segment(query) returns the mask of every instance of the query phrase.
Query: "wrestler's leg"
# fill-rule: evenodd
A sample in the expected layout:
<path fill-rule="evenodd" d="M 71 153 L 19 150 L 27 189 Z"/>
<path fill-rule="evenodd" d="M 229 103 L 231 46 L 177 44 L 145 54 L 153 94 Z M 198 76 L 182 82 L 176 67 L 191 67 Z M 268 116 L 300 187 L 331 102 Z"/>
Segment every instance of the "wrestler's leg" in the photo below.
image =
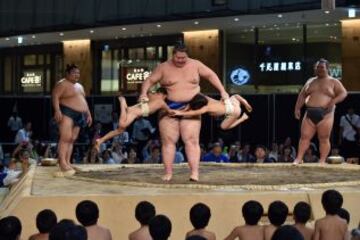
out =
<path fill-rule="evenodd" d="M 324 118 L 317 126 L 317 131 L 319 142 L 320 157 L 319 162 L 321 163 L 325 163 L 331 148 L 330 141 L 330 137 L 333 125 L 334 117 L 334 112 L 327 114 Z"/>
<path fill-rule="evenodd" d="M 240 104 L 244 106 L 248 112 L 252 112 L 252 106 L 247 102 L 248 101 L 239 95 L 237 94 L 233 96 L 240 102 Z"/>
<path fill-rule="evenodd" d="M 59 132 L 60 136 L 58 146 L 58 154 L 59 164 L 61 171 L 64 171 L 71 170 L 71 165 L 68 164 L 67 159 L 66 161 L 67 157 L 68 150 L 72 142 L 72 138 L 73 120 L 65 115 L 64 114 L 61 121 L 59 124 Z"/>
<path fill-rule="evenodd" d="M 199 141 L 201 125 L 201 121 L 200 117 L 196 119 L 181 119 L 180 124 L 180 130 L 181 136 L 185 146 L 185 151 L 190 169 L 191 171 L 190 179 L 193 180 L 198 181 L 199 177 L 199 172 L 200 152 L 200 148 Z"/>
<path fill-rule="evenodd" d="M 173 170 L 172 168 L 175 157 L 176 149 L 176 144 L 179 138 L 180 134 L 179 119 L 173 118 L 167 116 L 163 116 L 159 121 L 159 127 L 162 146 L 161 147 L 162 155 L 162 159 L 164 164 L 165 170 L 165 175 L 163 176 L 163 180 L 167 181 L 171 180 L 172 176 L 172 172 Z"/>
<path fill-rule="evenodd" d="M 74 127 L 73 127 L 72 131 L 71 144 L 70 142 L 69 146 L 67 150 L 66 157 L 66 162 L 69 166 L 73 166 L 71 164 L 71 158 L 73 150 L 74 143 L 75 143 L 78 137 L 80 131 L 80 127 L 76 126 Z"/>
<path fill-rule="evenodd" d="M 305 116 L 307 115 L 305 115 L 302 121 L 301 130 L 301 135 L 298 146 L 298 152 L 296 158 L 293 163 L 295 164 L 302 163 L 304 154 L 307 149 L 309 148 L 310 144 L 310 142 L 316 132 L 316 126 L 311 122 L 312 121 Z"/>
<path fill-rule="evenodd" d="M 224 119 L 221 123 L 220 128 L 224 130 L 226 130 L 231 129 L 235 127 L 241 123 L 247 120 L 249 117 L 245 112 L 240 118 L 230 117 Z"/>

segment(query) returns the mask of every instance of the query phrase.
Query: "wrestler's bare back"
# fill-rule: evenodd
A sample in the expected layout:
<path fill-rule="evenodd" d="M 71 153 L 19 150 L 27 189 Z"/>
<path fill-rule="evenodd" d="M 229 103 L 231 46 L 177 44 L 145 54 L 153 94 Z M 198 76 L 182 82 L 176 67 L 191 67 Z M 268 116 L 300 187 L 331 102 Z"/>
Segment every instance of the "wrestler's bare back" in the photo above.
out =
<path fill-rule="evenodd" d="M 83 87 L 80 83 L 72 83 L 65 79 L 61 79 L 57 84 L 54 90 L 59 92 L 59 103 L 63 105 L 67 106 L 77 111 L 82 112 L 86 112 L 88 108 Z"/>
<path fill-rule="evenodd" d="M 196 95 L 200 90 L 199 81 L 200 83 L 200 76 L 199 71 L 200 63 L 196 60 L 189 58 L 184 66 L 180 68 L 175 66 L 170 59 L 159 66 L 160 70 L 162 73 L 162 78 L 159 83 L 167 90 L 167 98 L 172 101 L 181 102 L 185 102 L 190 101 L 192 97 Z M 181 89 L 181 91 L 178 90 Z"/>
<path fill-rule="evenodd" d="M 304 88 L 305 92 L 305 102 L 307 106 L 316 107 L 327 107 L 329 103 L 335 96 L 335 89 L 337 84 L 339 84 L 336 79 L 329 77 L 325 78 L 315 78 L 309 79 Z"/>

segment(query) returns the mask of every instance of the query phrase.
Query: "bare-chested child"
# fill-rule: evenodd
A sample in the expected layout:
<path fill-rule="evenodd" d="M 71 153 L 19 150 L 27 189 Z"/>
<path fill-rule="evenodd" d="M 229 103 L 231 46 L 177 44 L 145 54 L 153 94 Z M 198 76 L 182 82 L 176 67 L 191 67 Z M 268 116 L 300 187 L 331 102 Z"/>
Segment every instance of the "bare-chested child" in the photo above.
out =
<path fill-rule="evenodd" d="M 99 209 L 96 203 L 89 200 L 85 200 L 81 202 L 76 206 L 76 217 L 79 222 L 85 227 L 87 234 L 87 239 L 90 240 L 112 240 L 112 236 L 110 230 L 97 224 L 99 216 Z"/>
<path fill-rule="evenodd" d="M 154 205 L 149 202 L 145 201 L 143 201 L 138 203 L 135 209 L 135 216 L 136 220 L 140 223 L 141 227 L 129 234 L 129 240 L 152 240 L 149 230 L 149 221 L 156 215 L 156 211 Z"/>
<path fill-rule="evenodd" d="M 126 98 L 122 97 L 119 97 L 121 114 L 119 120 L 118 128 L 114 130 L 109 132 L 102 137 L 96 140 L 95 148 L 99 152 L 100 145 L 104 142 L 124 132 L 129 125 L 134 122 L 136 118 L 143 116 L 145 117 L 161 109 L 169 111 L 169 108 L 165 101 L 166 95 L 161 89 L 157 92 L 149 95 L 149 101 L 145 102 L 139 103 L 130 107 L 127 106 Z"/>
<path fill-rule="evenodd" d="M 311 216 L 311 207 L 308 203 L 304 202 L 298 202 L 295 206 L 293 211 L 295 224 L 293 226 L 303 235 L 304 239 L 305 240 L 312 240 L 313 238 L 314 233 L 314 229 L 307 227 L 306 224 L 309 220 Z"/>
<path fill-rule="evenodd" d="M 36 226 L 39 231 L 39 233 L 31 235 L 28 240 L 48 240 L 49 238 L 49 234 L 51 230 L 57 223 L 57 217 L 55 213 L 52 210 L 48 209 L 44 209 L 37 214 L 36 221 Z"/>
<path fill-rule="evenodd" d="M 180 116 L 187 117 L 200 115 L 206 113 L 208 113 L 213 116 L 226 116 L 220 125 L 221 129 L 227 130 L 235 127 L 239 124 L 248 119 L 248 114 L 244 112 L 241 116 L 241 105 L 244 105 L 246 112 L 251 112 L 252 108 L 250 104 L 242 97 L 239 95 L 233 95 L 226 101 L 230 101 L 232 108 L 229 109 L 223 101 L 219 101 L 211 98 L 207 96 L 201 94 L 197 94 L 192 101 L 195 102 L 205 102 L 204 106 L 198 109 L 195 104 L 189 103 L 188 107 L 183 110 L 170 110 L 170 116 Z"/>
<path fill-rule="evenodd" d="M 277 228 L 278 228 L 285 223 L 288 213 L 288 208 L 286 204 L 281 201 L 274 201 L 269 205 L 268 212 L 268 216 L 270 223 L 270 224 L 264 227 L 265 240 L 271 240 L 272 237 Z"/>
<path fill-rule="evenodd" d="M 251 200 L 245 203 L 242 208 L 242 214 L 245 221 L 245 225 L 236 227 L 233 230 L 230 234 L 230 235 L 225 238 L 225 240 L 233 240 L 238 238 L 240 240 L 263 240 L 264 238 L 264 229 L 262 226 L 258 225 L 259 220 L 260 220 L 262 215 L 263 215 L 264 210 L 262 206 L 259 202 Z"/>
<path fill-rule="evenodd" d="M 343 197 L 338 191 L 334 190 L 328 190 L 323 193 L 321 201 L 324 209 L 326 213 L 326 216 L 320 219 L 315 222 L 315 227 L 314 240 L 346 240 L 348 235 L 347 234 L 347 224 L 345 220 L 341 218 L 337 215 L 338 212 L 341 208 L 343 203 Z"/>
<path fill-rule="evenodd" d="M 211 212 L 209 207 L 206 205 L 202 203 L 196 203 L 190 210 L 190 220 L 194 228 L 194 229 L 186 233 L 186 238 L 190 236 L 196 235 L 201 236 L 207 239 L 208 240 L 215 240 L 216 238 L 215 234 L 213 232 L 206 230 L 206 228 L 209 222 L 211 216 Z"/>

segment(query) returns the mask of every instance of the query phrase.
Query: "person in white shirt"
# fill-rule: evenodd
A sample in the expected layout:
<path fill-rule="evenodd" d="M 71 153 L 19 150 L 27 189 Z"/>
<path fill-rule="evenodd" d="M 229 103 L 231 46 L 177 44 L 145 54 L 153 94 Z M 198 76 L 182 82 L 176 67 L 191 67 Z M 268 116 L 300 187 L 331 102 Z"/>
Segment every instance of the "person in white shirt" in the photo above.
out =
<path fill-rule="evenodd" d="M 341 147 L 341 155 L 345 158 L 347 162 L 354 162 L 358 161 L 360 153 L 359 152 L 359 140 L 358 135 L 360 138 L 360 119 L 359 115 L 355 114 L 354 110 L 351 106 L 345 115 L 341 116 L 340 122 L 339 143 Z"/>
<path fill-rule="evenodd" d="M 31 122 L 27 122 L 24 128 L 18 130 L 17 134 L 16 134 L 14 142 L 17 144 L 23 143 L 25 142 L 29 142 L 32 134 L 32 124 Z"/>
<path fill-rule="evenodd" d="M 15 136 L 19 129 L 20 130 L 23 126 L 22 119 L 19 117 L 17 112 L 13 112 L 9 119 L 8 118 L 7 126 L 8 126 L 11 133 L 11 139 L 14 139 Z"/>

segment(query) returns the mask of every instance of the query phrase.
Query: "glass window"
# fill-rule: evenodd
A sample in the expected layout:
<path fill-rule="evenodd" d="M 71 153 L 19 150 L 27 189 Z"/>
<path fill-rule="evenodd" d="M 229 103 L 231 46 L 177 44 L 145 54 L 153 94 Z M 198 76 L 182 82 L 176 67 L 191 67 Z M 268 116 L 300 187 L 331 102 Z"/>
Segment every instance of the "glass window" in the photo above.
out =
<path fill-rule="evenodd" d="M 10 57 L 6 57 L 4 63 L 4 91 L 7 92 L 11 92 L 12 90 L 12 62 Z"/>
<path fill-rule="evenodd" d="M 30 54 L 32 55 L 25 55 L 24 58 L 24 65 L 27 66 L 36 65 L 36 55 L 34 54 Z"/>
<path fill-rule="evenodd" d="M 254 91 L 254 75 L 256 70 L 255 59 L 255 38 L 254 29 L 248 28 L 241 28 L 243 29 L 236 28 L 238 29 L 228 30 L 226 37 L 226 84 L 230 92 L 239 92 L 240 90 L 243 92 Z"/>
<path fill-rule="evenodd" d="M 167 56 L 168 60 L 170 58 L 172 58 L 173 54 L 174 46 L 168 46 L 167 49 Z"/>
<path fill-rule="evenodd" d="M 101 81 L 101 91 L 103 92 L 107 92 L 112 91 L 112 79 L 113 81 L 112 74 L 112 51 L 110 50 L 105 50 L 103 51 L 102 52 L 102 60 L 101 64 L 102 68 Z"/>
<path fill-rule="evenodd" d="M 327 59 L 330 63 L 330 73 L 333 77 L 341 79 L 342 75 L 341 44 L 341 27 L 339 23 L 323 23 L 321 24 L 311 24 L 307 25 L 307 42 L 306 51 L 307 55 L 306 68 L 306 72 L 305 74 L 307 78 L 313 76 L 313 66 L 315 62 L 321 58 Z"/>
<path fill-rule="evenodd" d="M 147 59 L 151 60 L 156 59 L 156 47 L 147 47 L 146 50 L 146 55 Z"/>
<path fill-rule="evenodd" d="M 44 55 L 40 54 L 39 56 L 38 54 L 38 60 L 37 64 L 40 65 L 44 65 Z"/>
<path fill-rule="evenodd" d="M 140 60 L 144 59 L 144 49 L 142 48 L 131 48 L 133 49 L 129 49 L 128 53 L 129 55 L 129 59 L 136 60 Z"/>

